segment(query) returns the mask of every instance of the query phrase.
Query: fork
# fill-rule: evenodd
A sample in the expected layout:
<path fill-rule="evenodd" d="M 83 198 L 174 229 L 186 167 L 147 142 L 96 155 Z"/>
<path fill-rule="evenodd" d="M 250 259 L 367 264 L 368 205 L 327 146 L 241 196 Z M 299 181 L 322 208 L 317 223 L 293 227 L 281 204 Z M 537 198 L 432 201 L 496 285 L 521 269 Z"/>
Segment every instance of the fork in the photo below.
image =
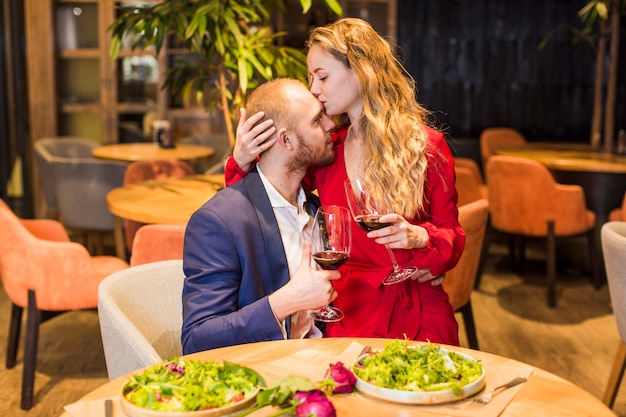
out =
<path fill-rule="evenodd" d="M 489 392 L 484 395 L 480 397 L 475 398 L 471 401 L 481 404 L 487 404 L 491 401 L 495 394 L 500 392 L 503 390 L 525 382 L 528 379 L 524 376 L 520 376 L 505 384 L 492 388 Z"/>

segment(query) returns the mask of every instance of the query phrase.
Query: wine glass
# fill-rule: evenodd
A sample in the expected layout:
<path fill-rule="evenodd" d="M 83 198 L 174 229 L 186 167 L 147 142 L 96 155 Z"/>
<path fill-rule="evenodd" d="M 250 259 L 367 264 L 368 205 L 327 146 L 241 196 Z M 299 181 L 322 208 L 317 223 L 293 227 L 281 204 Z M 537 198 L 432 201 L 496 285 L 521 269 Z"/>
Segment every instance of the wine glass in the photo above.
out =
<path fill-rule="evenodd" d="M 374 202 L 364 187 L 362 181 L 358 178 L 351 180 L 349 179 L 344 182 L 344 186 L 347 198 L 349 208 L 355 221 L 360 228 L 366 231 L 370 231 L 380 229 L 391 225 L 391 223 L 383 223 L 379 222 L 379 218 L 386 214 L 392 213 L 392 209 L 383 203 Z M 402 282 L 411 277 L 418 269 L 416 266 L 400 266 L 397 262 L 391 248 L 386 244 L 384 244 L 393 265 L 393 269 L 387 277 L 381 282 L 385 285 L 390 285 Z"/>
<path fill-rule="evenodd" d="M 350 224 L 351 218 L 348 210 L 344 207 L 332 205 L 323 206 L 318 209 L 314 219 L 314 226 L 312 236 L 312 256 L 316 263 L 324 270 L 336 270 L 348 259 L 351 248 L 351 229 Z M 333 322 L 341 320 L 344 316 L 344 313 L 336 307 L 332 307 L 327 305 L 316 311 L 311 313 L 312 316 L 315 320 L 325 322 Z"/>

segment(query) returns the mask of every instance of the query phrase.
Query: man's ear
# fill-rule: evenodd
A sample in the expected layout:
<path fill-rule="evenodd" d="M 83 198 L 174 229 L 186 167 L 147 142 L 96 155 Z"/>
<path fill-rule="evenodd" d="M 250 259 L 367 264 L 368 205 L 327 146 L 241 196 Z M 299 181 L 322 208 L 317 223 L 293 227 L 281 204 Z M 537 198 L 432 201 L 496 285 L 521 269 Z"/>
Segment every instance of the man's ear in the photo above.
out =
<path fill-rule="evenodd" d="M 277 144 L 278 144 L 286 150 L 291 151 L 293 150 L 293 143 L 290 137 L 289 136 L 289 130 L 285 128 L 280 128 L 276 134 L 277 136 Z"/>

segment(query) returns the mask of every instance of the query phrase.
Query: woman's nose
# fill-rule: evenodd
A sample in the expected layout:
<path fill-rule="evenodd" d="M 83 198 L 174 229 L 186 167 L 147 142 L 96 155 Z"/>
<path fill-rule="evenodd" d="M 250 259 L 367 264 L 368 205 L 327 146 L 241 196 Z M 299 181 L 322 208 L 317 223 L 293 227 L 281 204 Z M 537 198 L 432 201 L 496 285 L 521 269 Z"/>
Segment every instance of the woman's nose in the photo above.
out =
<path fill-rule="evenodd" d="M 312 81 L 310 86 L 310 90 L 313 95 L 317 98 L 318 98 L 321 93 L 319 90 L 318 86 L 317 88 L 317 83 L 314 81 Z"/>

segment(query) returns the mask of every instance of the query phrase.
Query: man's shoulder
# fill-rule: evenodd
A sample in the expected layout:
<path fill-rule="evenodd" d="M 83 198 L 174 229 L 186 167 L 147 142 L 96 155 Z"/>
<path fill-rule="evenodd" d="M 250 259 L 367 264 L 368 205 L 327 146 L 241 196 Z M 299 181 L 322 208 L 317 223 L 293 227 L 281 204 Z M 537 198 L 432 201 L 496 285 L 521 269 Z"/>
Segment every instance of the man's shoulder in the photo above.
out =
<path fill-rule="evenodd" d="M 240 203 L 244 201 L 249 201 L 249 197 L 247 193 L 244 185 L 244 181 L 239 181 L 231 185 L 220 190 L 210 199 L 202 207 L 216 207 L 224 205 L 234 204 L 235 202 Z"/>

